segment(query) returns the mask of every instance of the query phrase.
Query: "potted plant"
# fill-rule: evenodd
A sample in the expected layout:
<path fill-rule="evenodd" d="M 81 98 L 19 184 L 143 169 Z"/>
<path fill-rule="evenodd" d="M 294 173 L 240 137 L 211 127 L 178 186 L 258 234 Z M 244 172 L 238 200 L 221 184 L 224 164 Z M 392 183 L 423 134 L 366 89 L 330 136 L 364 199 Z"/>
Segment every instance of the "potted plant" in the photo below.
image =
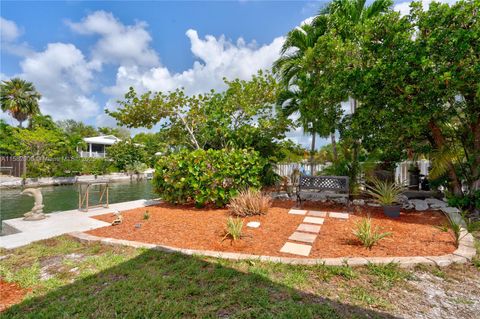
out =
<path fill-rule="evenodd" d="M 385 181 L 380 180 L 376 178 L 370 180 L 371 185 L 367 185 L 367 193 L 372 196 L 375 200 L 377 202 L 383 207 L 384 213 L 387 217 L 398 218 L 400 215 L 400 210 L 402 206 L 398 204 L 399 195 L 403 192 L 403 187 L 393 182 Z"/>

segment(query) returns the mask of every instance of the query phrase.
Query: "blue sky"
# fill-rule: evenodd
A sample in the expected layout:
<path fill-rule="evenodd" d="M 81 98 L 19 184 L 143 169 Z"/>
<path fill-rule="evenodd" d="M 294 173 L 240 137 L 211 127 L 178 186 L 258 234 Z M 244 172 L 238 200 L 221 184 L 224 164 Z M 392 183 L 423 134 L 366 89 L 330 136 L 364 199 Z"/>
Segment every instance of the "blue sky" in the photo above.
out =
<path fill-rule="evenodd" d="M 327 2 L 323 1 L 217 1 L 205 2 L 195 1 L 183 2 L 109 1 L 2 1 L 0 5 L 1 27 L 1 54 L 0 73 L 1 79 L 19 76 L 33 82 L 43 96 L 40 105 L 43 113 L 52 115 L 55 120 L 73 118 L 96 126 L 115 125 L 112 119 L 104 114 L 104 108 L 116 108 L 116 102 L 130 85 L 140 90 L 170 90 L 184 86 L 188 94 L 198 93 L 213 88 L 219 90 L 223 88 L 222 77 L 247 79 L 259 69 L 269 68 L 278 55 L 285 34 L 304 20 L 315 14 Z M 288 135 L 306 146 L 310 137 L 303 137 L 301 130 Z M 405 2 L 398 9 L 405 10 Z M 6 121 L 16 124 L 11 118 Z"/>

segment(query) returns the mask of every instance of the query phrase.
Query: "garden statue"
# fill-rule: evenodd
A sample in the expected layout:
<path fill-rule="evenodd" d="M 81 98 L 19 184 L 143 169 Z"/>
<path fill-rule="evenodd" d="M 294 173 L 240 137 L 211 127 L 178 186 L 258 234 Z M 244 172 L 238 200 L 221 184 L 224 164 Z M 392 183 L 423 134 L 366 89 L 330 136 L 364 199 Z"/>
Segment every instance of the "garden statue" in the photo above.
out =
<path fill-rule="evenodd" d="M 43 197 L 41 191 L 37 188 L 25 188 L 27 189 L 23 190 L 21 194 L 25 194 L 34 197 L 35 202 L 33 207 L 31 211 L 25 214 L 24 215 L 24 220 L 34 221 L 43 219 L 47 217 L 43 212 Z"/>

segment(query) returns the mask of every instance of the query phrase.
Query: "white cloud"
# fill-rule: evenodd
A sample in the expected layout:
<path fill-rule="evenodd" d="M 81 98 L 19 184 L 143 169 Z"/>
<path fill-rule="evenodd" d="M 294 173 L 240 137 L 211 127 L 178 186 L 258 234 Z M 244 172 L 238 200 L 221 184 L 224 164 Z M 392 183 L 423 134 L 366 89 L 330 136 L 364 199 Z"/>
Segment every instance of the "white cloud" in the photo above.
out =
<path fill-rule="evenodd" d="M 23 34 L 22 28 L 18 27 L 14 21 L 8 20 L 0 17 L 0 30 L 1 46 L 2 50 L 11 54 L 21 56 L 25 56 L 31 53 L 32 51 L 26 42 L 21 43 L 18 41 L 19 37 Z"/>
<path fill-rule="evenodd" d="M 98 35 L 99 39 L 96 43 L 93 49 L 93 59 L 100 63 L 104 63 L 119 64 L 129 66 L 137 65 L 151 67 L 159 64 L 159 59 L 157 54 L 150 46 L 152 39 L 146 28 L 147 24 L 143 22 L 138 22 L 134 25 L 125 25 L 115 18 L 111 13 L 103 11 L 97 11 L 85 17 L 81 22 L 76 23 L 67 21 L 67 25 L 74 31 L 80 34 L 91 35 Z"/>
<path fill-rule="evenodd" d="M 243 79 L 248 79 L 260 69 L 269 69 L 274 61 L 279 57 L 280 49 L 284 41 L 283 37 L 276 38 L 270 43 L 259 47 L 255 42 L 247 43 L 241 37 L 234 43 L 228 40 L 222 35 L 217 38 L 211 35 L 207 35 L 202 40 L 196 30 L 190 29 L 186 33 L 191 43 L 191 50 L 196 59 L 191 68 L 179 73 L 173 73 L 167 68 L 163 66 L 155 67 L 145 70 L 137 66 L 129 66 L 123 65 L 118 68 L 115 85 L 104 89 L 104 93 L 114 96 L 107 104 L 107 108 L 112 109 L 116 107 L 116 100 L 124 95 L 131 85 L 138 91 L 168 91 L 184 87 L 187 94 L 194 94 L 206 92 L 212 89 L 219 91 L 225 89 L 223 78 L 232 79 L 238 78 Z M 105 124 L 111 121 L 101 114 L 97 119 L 97 123 Z"/>
<path fill-rule="evenodd" d="M 185 32 L 191 43 L 191 50 L 196 59 L 191 68 L 180 73 L 172 73 L 164 66 L 151 68 L 145 71 L 135 66 L 119 66 L 115 86 L 105 89 L 106 93 L 117 95 L 124 94 L 130 85 L 139 90 L 145 90 L 166 91 L 184 87 L 188 94 L 194 94 L 208 91 L 212 89 L 221 90 L 225 88 L 223 78 L 233 79 L 237 78 L 248 79 L 259 70 L 270 68 L 274 60 L 278 58 L 280 49 L 284 41 L 283 37 L 275 38 L 271 43 L 259 47 L 253 42 L 248 44 L 240 37 L 236 43 L 226 40 L 225 36 L 216 37 L 208 35 L 203 39 L 199 37 L 197 31 L 191 29 Z"/>
<path fill-rule="evenodd" d="M 20 64 L 22 72 L 19 76 L 29 81 L 33 82 L 37 89 L 42 95 L 40 102 L 40 106 L 42 113 L 51 115 L 56 119 L 63 119 L 72 118 L 78 120 L 84 120 L 96 115 L 99 109 L 98 105 L 90 95 L 93 88 L 92 84 L 94 77 L 93 71 L 97 70 L 96 66 L 86 61 L 81 51 L 72 44 L 58 43 L 50 43 L 44 51 L 33 53 L 23 60 Z"/>
<path fill-rule="evenodd" d="M 1 40 L 7 42 L 11 42 L 17 39 L 22 33 L 22 32 L 15 22 L 5 19 L 2 17 L 0 17 L 0 32 Z"/>
<path fill-rule="evenodd" d="M 393 8 L 395 11 L 399 11 L 402 16 L 405 15 L 409 14 L 410 10 L 410 4 L 414 1 L 405 1 L 407 2 L 403 2 L 395 4 Z M 430 3 L 435 2 L 453 4 L 457 2 L 459 0 L 422 0 L 423 8 L 424 10 L 428 10 Z"/>

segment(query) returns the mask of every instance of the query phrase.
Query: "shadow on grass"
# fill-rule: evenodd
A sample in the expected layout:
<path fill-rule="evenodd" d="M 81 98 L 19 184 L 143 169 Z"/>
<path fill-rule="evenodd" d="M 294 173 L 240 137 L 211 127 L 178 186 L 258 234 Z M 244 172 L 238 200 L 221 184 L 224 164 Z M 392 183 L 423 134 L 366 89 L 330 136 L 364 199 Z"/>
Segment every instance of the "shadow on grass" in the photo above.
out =
<path fill-rule="evenodd" d="M 301 291 L 272 281 L 260 273 L 243 272 L 229 267 L 227 261 L 210 262 L 198 257 L 167 253 L 151 250 L 142 253 L 136 257 L 99 273 L 82 278 L 39 297 L 30 298 L 2 313 L 1 318 L 396 318 L 388 314 L 341 303 L 314 294 Z"/>

